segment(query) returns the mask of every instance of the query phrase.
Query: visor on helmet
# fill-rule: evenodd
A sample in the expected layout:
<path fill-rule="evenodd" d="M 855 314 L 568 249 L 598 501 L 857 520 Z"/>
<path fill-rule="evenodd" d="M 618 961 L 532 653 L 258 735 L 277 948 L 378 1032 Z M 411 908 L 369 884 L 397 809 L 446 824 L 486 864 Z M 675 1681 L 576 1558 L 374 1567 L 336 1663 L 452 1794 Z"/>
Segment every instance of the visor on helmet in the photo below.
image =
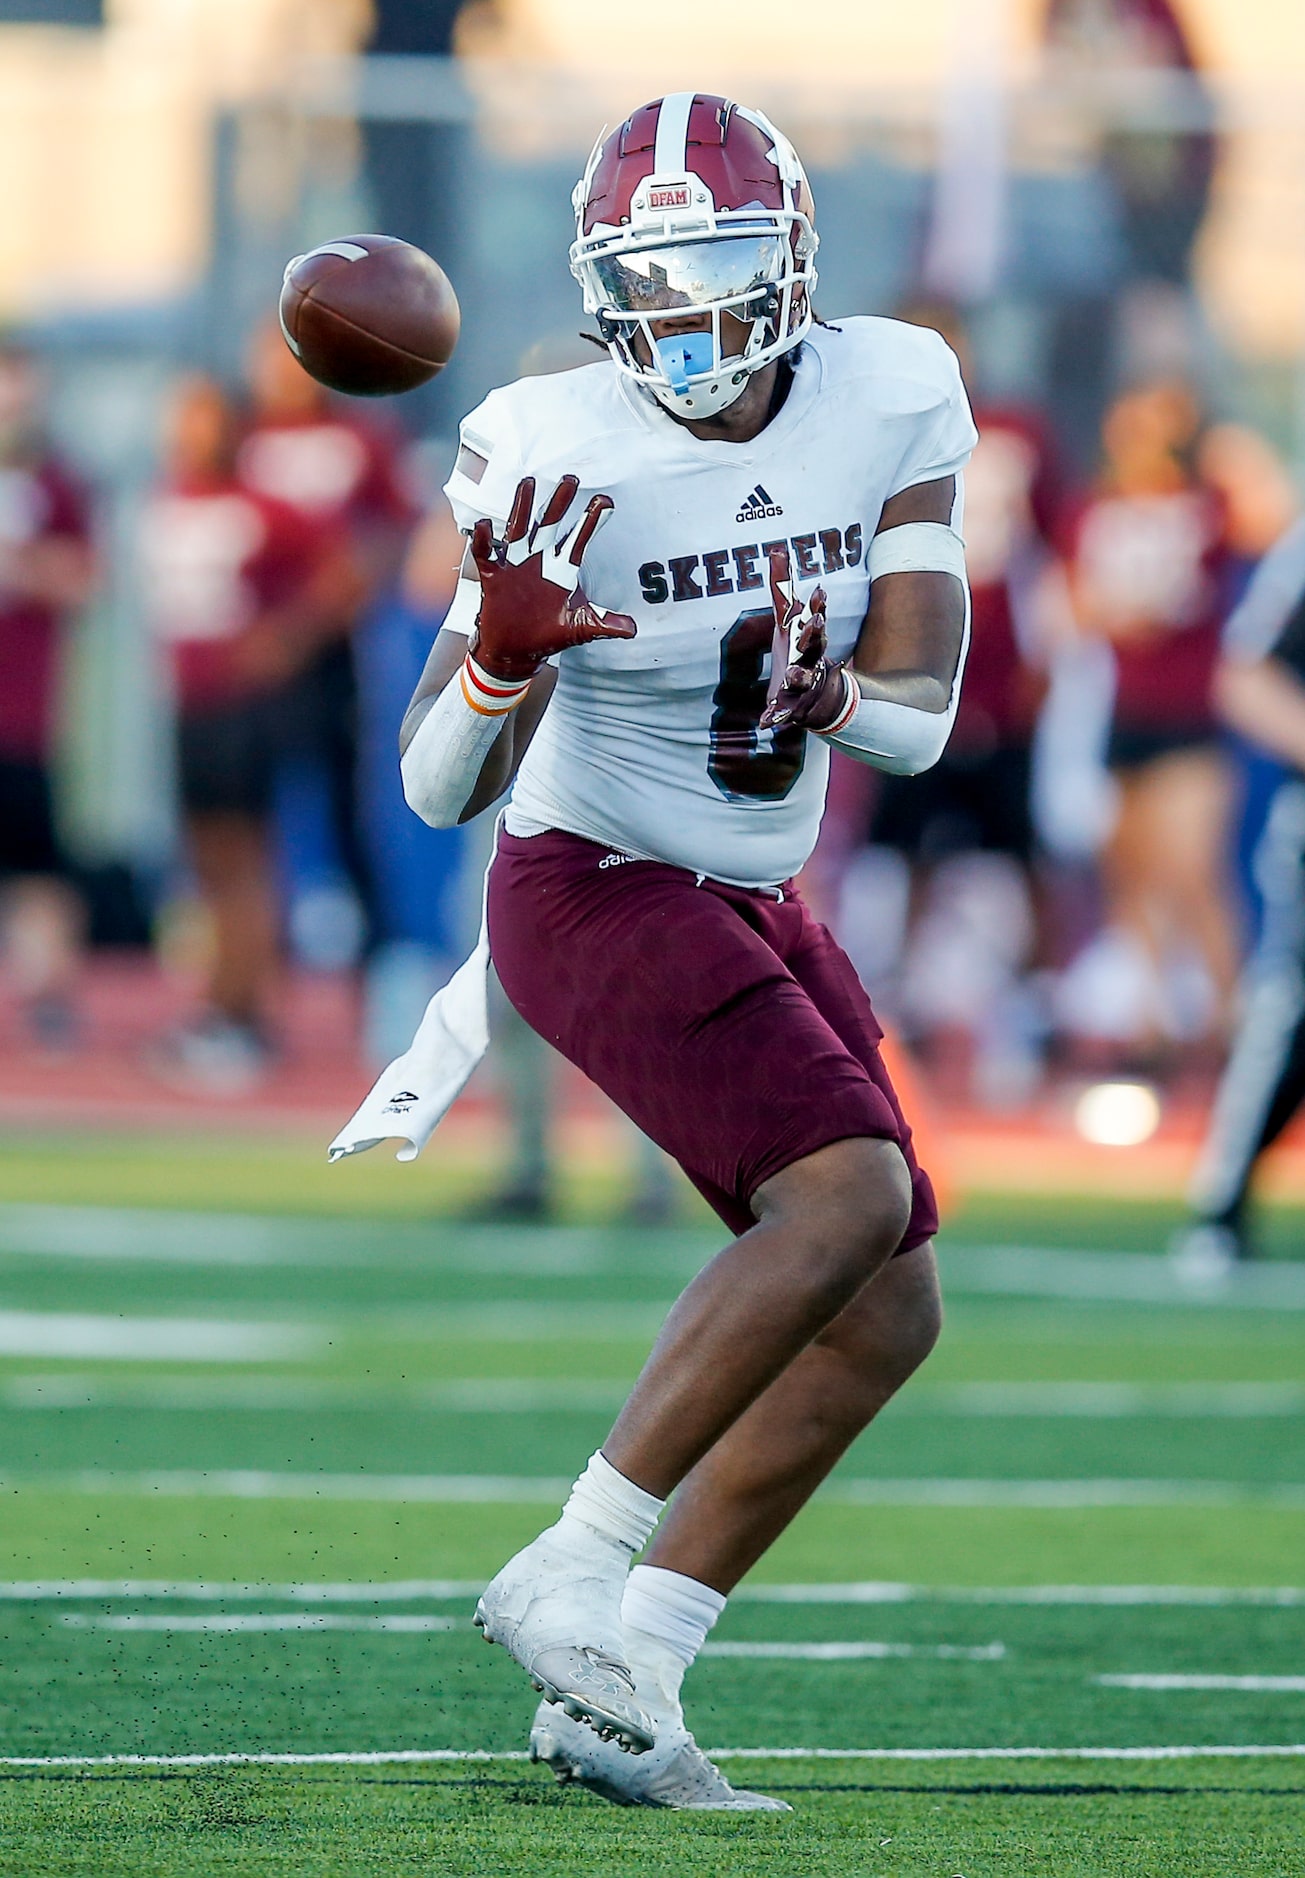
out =
<path fill-rule="evenodd" d="M 764 293 L 783 274 L 784 258 L 782 237 L 772 234 L 761 237 L 703 241 L 595 257 L 592 264 L 605 310 L 626 315 L 703 310 L 717 304 L 743 302 Z"/>

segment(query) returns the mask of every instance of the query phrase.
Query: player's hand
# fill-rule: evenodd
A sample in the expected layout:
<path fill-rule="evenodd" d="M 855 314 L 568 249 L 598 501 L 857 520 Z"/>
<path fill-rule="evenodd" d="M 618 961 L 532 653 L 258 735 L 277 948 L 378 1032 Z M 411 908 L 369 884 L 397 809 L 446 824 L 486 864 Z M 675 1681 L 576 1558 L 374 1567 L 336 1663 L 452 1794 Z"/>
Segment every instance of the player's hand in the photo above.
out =
<path fill-rule="evenodd" d="M 471 553 L 480 579 L 482 599 L 472 654 L 490 675 L 511 681 L 531 677 L 549 656 L 599 639 L 631 639 L 637 628 L 633 618 L 593 606 L 578 582 L 585 549 L 614 506 L 609 496 L 593 495 L 578 525 L 568 532 L 563 526 L 580 484 L 576 475 L 563 476 L 532 522 L 536 483 L 530 476 L 519 482 L 503 539 L 496 541 L 489 518 L 478 519 L 471 534 Z"/>
<path fill-rule="evenodd" d="M 782 680 L 759 720 L 761 729 L 799 727 L 815 732 L 834 723 L 846 706 L 843 662 L 827 660 L 826 597 L 823 587 L 817 585 L 804 605 L 795 595 L 787 546 L 779 545 L 769 551 L 769 579 L 776 626 L 776 660 L 785 648 L 788 661 Z"/>

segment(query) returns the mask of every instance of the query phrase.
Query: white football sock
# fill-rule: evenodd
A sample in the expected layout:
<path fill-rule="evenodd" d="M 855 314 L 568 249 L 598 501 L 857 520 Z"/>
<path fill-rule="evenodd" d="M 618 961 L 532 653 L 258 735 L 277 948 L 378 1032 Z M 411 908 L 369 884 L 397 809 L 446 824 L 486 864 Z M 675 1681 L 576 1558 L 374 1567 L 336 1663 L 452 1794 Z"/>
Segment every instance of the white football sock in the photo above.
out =
<path fill-rule="evenodd" d="M 665 1502 L 635 1485 L 611 1465 L 601 1451 L 596 1452 L 575 1484 L 557 1526 L 558 1534 L 585 1546 L 591 1545 L 594 1534 L 631 1556 L 640 1550 L 650 1537 Z"/>
<path fill-rule="evenodd" d="M 678 1705 L 683 1678 L 727 1603 L 726 1596 L 684 1575 L 661 1568 L 637 1564 L 627 1579 L 621 1606 L 622 1627 L 626 1638 L 628 1659 L 638 1681 L 649 1676 L 670 1705 Z"/>

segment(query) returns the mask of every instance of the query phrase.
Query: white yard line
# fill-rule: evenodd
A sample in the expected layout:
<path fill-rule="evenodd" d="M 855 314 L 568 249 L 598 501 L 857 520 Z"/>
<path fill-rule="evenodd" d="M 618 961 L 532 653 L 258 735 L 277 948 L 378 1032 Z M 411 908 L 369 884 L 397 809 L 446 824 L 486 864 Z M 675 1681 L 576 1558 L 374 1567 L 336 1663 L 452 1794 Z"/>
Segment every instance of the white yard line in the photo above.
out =
<path fill-rule="evenodd" d="M 1305 1264 L 1294 1261 L 1254 1263 L 1233 1271 L 1221 1282 L 1200 1288 L 1182 1281 L 1168 1258 L 1151 1254 L 1102 1252 L 1022 1246 L 961 1246 L 944 1244 L 942 1263 L 944 1288 L 957 1292 L 1066 1298 L 1089 1302 L 1133 1302 L 1220 1309 L 1305 1310 Z"/>
<path fill-rule="evenodd" d="M 1145 1418 L 1231 1418 L 1296 1416 L 1305 1413 L 1305 1384 L 1292 1381 L 1206 1383 L 1202 1382 L 1133 1383 L 1109 1381 L 974 1382 L 927 1386 L 905 1391 L 893 1406 L 896 1414 L 955 1416 L 967 1419 L 1018 1417 L 1092 1419 Z"/>
<path fill-rule="evenodd" d="M 456 1234 L 415 1221 L 393 1220 L 379 1234 L 373 1222 L 105 1207 L 13 1204 L 0 1207 L 0 1254 L 217 1266 L 388 1267 L 419 1263 L 445 1270 L 563 1274 L 618 1272 L 626 1268 L 626 1239 L 602 1228 L 506 1228 L 458 1226 Z M 1221 1286 L 1195 1290 L 1182 1282 L 1165 1256 L 1026 1246 L 944 1245 L 943 1266 L 948 1288 L 958 1293 L 989 1293 L 1231 1309 L 1305 1310 L 1305 1263 L 1272 1261 L 1237 1270 Z M 715 1250 L 716 1238 L 705 1228 L 637 1236 L 639 1266 L 686 1276 Z"/>
<path fill-rule="evenodd" d="M 843 1583 L 771 1584 L 744 1582 L 732 1595 L 734 1600 L 802 1604 L 892 1604 L 919 1601 L 988 1605 L 1149 1606 L 1209 1607 L 1260 1606 L 1293 1608 L 1305 1605 L 1305 1587 L 1219 1587 L 1156 1585 L 1055 1585 L 996 1587 L 935 1587 L 885 1581 Z"/>
<path fill-rule="evenodd" d="M 613 1413 L 625 1400 L 629 1387 L 619 1382 L 579 1382 L 563 1379 L 488 1378 L 396 1387 L 277 1376 L 219 1375 L 107 1378 L 79 1372 L 26 1373 L 0 1381 L 0 1406 L 23 1411 L 64 1410 L 69 1408 L 140 1409 L 154 1411 L 266 1413 L 336 1411 L 401 1414 L 442 1413 L 550 1414 Z"/>
<path fill-rule="evenodd" d="M 29 1602 L 54 1601 L 141 1601 L 159 1599 L 220 1602 L 249 1600 L 318 1603 L 442 1601 L 477 1596 L 484 1588 L 484 1581 L 430 1580 L 367 1582 L 249 1583 L 219 1581 L 74 1579 L 0 1582 L 0 1601 Z"/>
<path fill-rule="evenodd" d="M 254 1470 L 180 1470 L 132 1473 L 109 1470 L 87 1470 L 68 1474 L 53 1473 L 3 1479 L 6 1486 L 27 1485 L 41 1490 L 90 1494 L 126 1494 L 168 1497 L 227 1497 L 258 1500 L 301 1499 L 404 1503 L 561 1504 L 572 1486 L 570 1479 L 484 1475 L 393 1475 L 277 1473 Z"/>
<path fill-rule="evenodd" d="M 318 1329 L 303 1324 L 271 1323 L 178 1317 L 135 1317 L 118 1315 L 4 1310 L 0 1312 L 0 1356 L 34 1356 L 81 1359 L 188 1362 L 238 1362 L 301 1359 L 318 1351 L 324 1339 Z"/>
<path fill-rule="evenodd" d="M 436 1615 L 350 1616 L 316 1612 L 246 1613 L 200 1616 L 141 1614 L 63 1614 L 60 1621 L 69 1627 L 141 1632 L 196 1632 L 237 1633 L 295 1631 L 363 1631 L 397 1633 L 444 1632 L 465 1628 L 454 1618 Z"/>
<path fill-rule="evenodd" d="M 998 1661 L 1006 1656 L 1006 1646 L 999 1642 L 981 1646 L 921 1645 L 872 1641 L 790 1642 L 708 1642 L 701 1647 L 700 1654 L 737 1659 L 769 1659 L 831 1661 L 878 1660 L 901 1658 L 927 1658 L 976 1661 Z"/>
<path fill-rule="evenodd" d="M 128 1471 L 91 1469 L 74 1472 L 41 1472 L 3 1477 L 7 1490 L 23 1487 L 45 1492 L 284 1500 L 311 1499 L 405 1503 L 559 1504 L 572 1484 L 565 1478 L 463 1474 L 405 1475 L 277 1472 L 253 1469 Z M 868 1479 L 842 1478 L 821 1489 L 816 1497 L 826 1503 L 849 1505 L 1071 1509 L 1112 1507 L 1305 1508 L 1305 1484 L 1290 1482 L 1247 1483 L 1232 1481 L 1123 1479 L 1000 1480 L 959 1478 L 921 1479 Z"/>
<path fill-rule="evenodd" d="M 1305 1675 L 1144 1674 L 1110 1674 L 1091 1678 L 1098 1685 L 1139 1690 L 1168 1691 L 1236 1691 L 1278 1693 L 1305 1693 Z"/>
<path fill-rule="evenodd" d="M 883 1748 L 731 1747 L 706 1749 L 715 1760 L 930 1762 L 983 1761 L 1119 1761 L 1144 1762 L 1199 1759 L 1305 1758 L 1304 1744 L 1207 1746 L 1187 1744 L 1149 1747 Z M 127 1767 L 197 1768 L 230 1765 L 273 1766 L 361 1766 L 456 1763 L 520 1763 L 529 1760 L 527 1752 L 442 1749 L 289 1753 L 238 1752 L 165 1755 L 128 1754 L 89 1756 L 0 1756 L 0 1766 L 19 1768 L 72 1768 Z"/>
<path fill-rule="evenodd" d="M 18 1410 L 63 1410 L 69 1408 L 141 1408 L 158 1411 L 303 1412 L 336 1408 L 352 1412 L 561 1415 L 614 1412 L 629 1393 L 624 1383 L 550 1378 L 489 1377 L 392 1387 L 286 1377 L 203 1376 L 108 1379 L 81 1372 L 23 1374 L 0 1381 L 0 1404 Z M 893 1402 L 892 1416 L 975 1419 L 1214 1419 L 1285 1418 L 1305 1415 L 1305 1384 L 1290 1381 L 1202 1383 L 1038 1382 L 976 1382 L 914 1387 Z"/>
<path fill-rule="evenodd" d="M 1220 1507 L 1251 1506 L 1305 1507 L 1305 1484 L 1293 1482 L 1256 1483 L 1192 1479 L 1087 1478 L 1046 1480 L 945 1478 L 897 1479 L 842 1478 L 832 1481 L 817 1497 L 845 1505 L 1062 1508 L 1199 1506 Z"/>
<path fill-rule="evenodd" d="M 1050 1585 L 1019 1587 L 937 1587 L 904 1583 L 868 1581 L 849 1583 L 779 1584 L 745 1583 L 732 1594 L 732 1601 L 792 1604 L 901 1604 L 915 1602 L 1008 1606 L 1207 1607 L 1262 1607 L 1295 1608 L 1305 1606 L 1305 1587 L 1216 1587 L 1156 1585 Z M 318 1604 L 447 1601 L 476 1597 L 484 1588 L 483 1580 L 432 1579 L 381 1581 L 250 1583 L 231 1581 L 108 1579 L 0 1581 L 0 1602 L 98 1602 L 166 1600 L 201 1602 L 279 1601 Z"/>
<path fill-rule="evenodd" d="M 569 1276 L 621 1269 L 620 1249 L 613 1251 L 612 1235 L 601 1227 L 515 1228 L 458 1224 L 455 1230 L 412 1220 L 373 1221 L 111 1207 L 0 1204 L 0 1255 L 222 1267 L 390 1269 L 419 1265 L 447 1271 L 521 1273 Z M 640 1268 L 691 1272 L 697 1263 L 698 1241 L 679 1230 L 640 1237 Z M 702 1234 L 700 1248 L 703 1261 L 716 1249 L 714 1235 Z"/>

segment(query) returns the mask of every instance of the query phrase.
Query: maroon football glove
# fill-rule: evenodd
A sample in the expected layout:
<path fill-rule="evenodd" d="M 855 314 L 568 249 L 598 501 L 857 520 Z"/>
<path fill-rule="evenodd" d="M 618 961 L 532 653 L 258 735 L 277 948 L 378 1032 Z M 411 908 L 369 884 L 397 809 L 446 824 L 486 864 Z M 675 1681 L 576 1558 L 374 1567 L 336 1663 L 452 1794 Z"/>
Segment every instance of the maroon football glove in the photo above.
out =
<path fill-rule="evenodd" d="M 815 588 L 805 605 L 794 596 L 788 549 L 781 543 L 768 552 L 770 589 L 776 624 L 775 661 L 787 654 L 787 665 L 780 683 L 759 720 L 761 729 L 797 727 L 813 731 L 823 730 L 836 721 L 847 705 L 843 662 L 827 660 L 826 595 L 822 585 Z"/>
<path fill-rule="evenodd" d="M 593 534 L 614 506 L 609 496 L 593 495 L 578 526 L 569 537 L 561 529 L 580 484 L 576 475 L 563 476 L 534 522 L 535 478 L 527 477 L 519 482 L 503 540 L 495 540 L 490 519 L 478 519 L 471 534 L 471 553 L 479 575 L 482 598 L 472 652 L 478 664 L 491 675 L 506 680 L 527 680 L 553 654 L 600 639 L 631 639 L 637 628 L 632 617 L 594 607 L 579 584 L 578 570 Z"/>

